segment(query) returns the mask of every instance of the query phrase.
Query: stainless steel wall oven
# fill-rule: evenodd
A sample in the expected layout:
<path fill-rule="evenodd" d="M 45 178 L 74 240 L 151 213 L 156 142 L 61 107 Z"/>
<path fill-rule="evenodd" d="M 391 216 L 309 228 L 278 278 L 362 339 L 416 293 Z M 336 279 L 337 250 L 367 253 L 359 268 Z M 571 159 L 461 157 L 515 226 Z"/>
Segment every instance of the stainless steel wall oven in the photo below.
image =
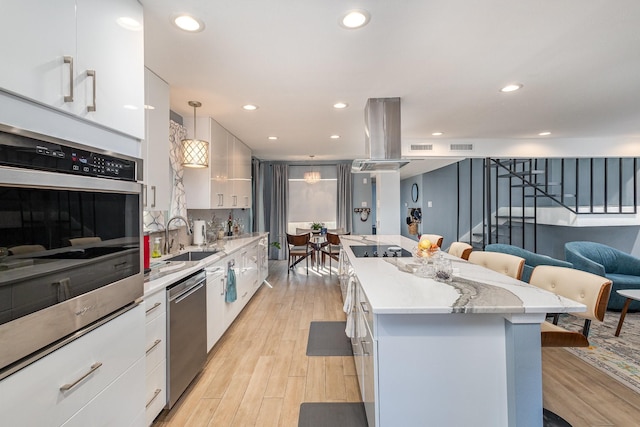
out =
<path fill-rule="evenodd" d="M 141 185 L 137 182 L 140 161 L 131 157 L 115 155 L 97 149 L 26 132 L 0 125 L 0 378 L 7 376 L 101 323 L 106 319 L 131 306 L 143 295 L 143 281 L 141 243 Z"/>

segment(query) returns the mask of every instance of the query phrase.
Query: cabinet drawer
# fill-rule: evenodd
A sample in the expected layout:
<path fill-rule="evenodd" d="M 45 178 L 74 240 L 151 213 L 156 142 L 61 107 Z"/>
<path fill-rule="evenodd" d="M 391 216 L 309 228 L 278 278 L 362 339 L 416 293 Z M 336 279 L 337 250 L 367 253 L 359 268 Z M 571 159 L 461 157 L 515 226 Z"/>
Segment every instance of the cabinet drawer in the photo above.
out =
<path fill-rule="evenodd" d="M 8 377 L 0 383 L 0 411 L 2 415 L 2 423 L 8 425 L 60 425 L 100 393 L 139 359 L 144 362 L 144 343 L 145 339 L 144 310 L 142 304 L 123 314 Z M 128 400 L 130 395 L 128 391 L 120 396 L 120 400 Z M 61 387 L 78 382 L 65 391 Z M 145 370 L 141 365 L 142 376 Z"/>
<path fill-rule="evenodd" d="M 147 374 L 146 383 L 146 392 L 145 396 L 146 412 L 146 425 L 151 425 L 153 421 L 166 405 L 166 360 L 164 360 L 151 371 L 151 372 Z"/>
<path fill-rule="evenodd" d="M 145 346 L 146 356 L 146 370 L 147 374 L 157 366 L 162 360 L 166 359 L 166 315 L 164 314 L 158 317 L 157 317 L 146 325 L 146 342 Z"/>
<path fill-rule="evenodd" d="M 138 416 L 140 408 L 144 401 L 144 358 L 140 358 L 137 362 L 113 383 L 66 422 L 62 427 L 83 427 L 95 425 L 114 426 L 133 426 L 139 421 Z"/>
<path fill-rule="evenodd" d="M 162 314 L 166 314 L 166 291 L 159 291 L 149 296 L 145 296 L 145 301 L 146 323 L 151 321 Z"/>

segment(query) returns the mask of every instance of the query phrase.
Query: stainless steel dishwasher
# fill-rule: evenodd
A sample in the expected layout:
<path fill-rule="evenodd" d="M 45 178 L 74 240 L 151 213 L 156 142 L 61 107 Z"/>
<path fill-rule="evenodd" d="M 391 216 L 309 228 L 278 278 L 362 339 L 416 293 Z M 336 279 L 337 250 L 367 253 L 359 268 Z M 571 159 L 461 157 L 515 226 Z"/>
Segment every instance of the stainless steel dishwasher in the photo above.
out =
<path fill-rule="evenodd" d="M 167 288 L 167 407 L 170 408 L 175 404 L 187 387 L 203 367 L 207 356 L 206 305 L 206 277 L 205 272 L 201 270 Z"/>

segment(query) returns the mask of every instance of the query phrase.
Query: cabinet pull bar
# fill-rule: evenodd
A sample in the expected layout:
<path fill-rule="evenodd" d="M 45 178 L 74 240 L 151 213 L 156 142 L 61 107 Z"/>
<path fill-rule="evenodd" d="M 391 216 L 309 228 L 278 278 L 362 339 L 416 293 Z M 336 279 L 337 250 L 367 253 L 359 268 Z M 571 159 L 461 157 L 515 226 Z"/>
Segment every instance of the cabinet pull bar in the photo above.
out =
<path fill-rule="evenodd" d="M 161 302 L 156 302 L 151 308 L 147 309 L 145 313 L 148 314 L 157 308 L 161 305 Z"/>
<path fill-rule="evenodd" d="M 151 186 L 151 187 L 153 194 L 153 202 L 151 203 L 151 207 L 156 207 L 156 186 Z"/>
<path fill-rule="evenodd" d="M 63 60 L 65 64 L 69 64 L 69 94 L 64 96 L 64 102 L 73 102 L 74 98 L 74 85 L 73 78 L 74 74 L 73 67 L 74 69 L 73 62 L 73 57 L 71 56 L 64 56 Z"/>
<path fill-rule="evenodd" d="M 92 365 L 91 364 L 90 370 L 75 381 L 72 383 L 65 384 L 60 387 L 61 392 L 62 391 L 67 391 L 71 389 L 98 369 L 102 366 L 102 362 L 97 362 Z"/>
<path fill-rule="evenodd" d="M 155 347 L 161 343 L 161 341 L 160 339 L 156 339 L 152 345 L 146 350 L 146 354 L 147 354 L 152 351 Z"/>
<path fill-rule="evenodd" d="M 159 394 L 160 394 L 161 390 L 162 389 L 156 389 L 154 392 L 154 394 L 150 400 L 146 403 L 146 407 L 147 409 Z"/>
<path fill-rule="evenodd" d="M 96 85 L 97 87 L 96 78 L 96 71 L 94 70 L 87 70 L 86 74 L 87 74 L 88 77 L 92 77 L 93 81 L 92 96 L 92 105 L 88 105 L 87 107 L 87 111 L 90 112 L 95 112 L 96 110 Z"/>
<path fill-rule="evenodd" d="M 147 207 L 147 185 L 145 184 L 142 189 L 143 189 L 143 207 Z"/>

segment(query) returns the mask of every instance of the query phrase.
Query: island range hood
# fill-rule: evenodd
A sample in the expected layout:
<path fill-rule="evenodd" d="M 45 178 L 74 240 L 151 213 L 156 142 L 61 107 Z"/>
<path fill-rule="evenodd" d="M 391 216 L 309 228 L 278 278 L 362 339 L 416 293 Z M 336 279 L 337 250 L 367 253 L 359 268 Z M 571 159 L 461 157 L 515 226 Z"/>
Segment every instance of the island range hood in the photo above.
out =
<path fill-rule="evenodd" d="M 355 159 L 352 164 L 352 173 L 384 171 L 396 171 L 410 161 L 401 159 L 401 105 L 399 96 L 392 98 L 369 98 L 365 107 L 365 147 L 367 159 Z"/>

